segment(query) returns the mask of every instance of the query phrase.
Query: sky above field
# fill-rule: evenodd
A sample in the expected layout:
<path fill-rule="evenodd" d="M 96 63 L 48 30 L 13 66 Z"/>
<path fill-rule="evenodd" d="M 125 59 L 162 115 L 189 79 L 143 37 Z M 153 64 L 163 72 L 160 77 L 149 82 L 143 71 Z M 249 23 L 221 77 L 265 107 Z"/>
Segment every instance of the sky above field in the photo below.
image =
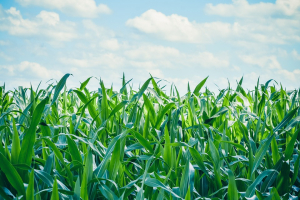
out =
<path fill-rule="evenodd" d="M 68 79 L 68 87 L 76 87 L 90 76 L 95 77 L 87 87 L 93 89 L 98 88 L 98 78 L 102 79 L 107 87 L 113 84 L 116 89 L 120 88 L 123 71 L 127 80 L 134 79 L 130 82 L 137 87 L 148 79 L 150 75 L 162 79 L 161 85 L 174 83 L 182 93 L 186 92 L 188 81 L 192 89 L 203 79 L 208 76 L 207 86 L 213 90 L 223 89 L 227 87 L 229 81 L 233 86 L 240 77 L 244 77 L 244 86 L 249 89 L 253 89 L 259 76 L 261 84 L 273 78 L 287 89 L 300 88 L 300 0 L 255 1 L 238 0 L 228 1 L 215 0 L 205 1 L 193 0 L 189 1 L 175 0 L 128 1 L 68 0 L 2 0 L 0 4 L 0 83 L 11 89 L 20 85 L 27 86 L 31 83 L 35 88 L 42 79 L 44 85 L 50 79 L 59 80 L 66 72 L 74 75 Z"/>

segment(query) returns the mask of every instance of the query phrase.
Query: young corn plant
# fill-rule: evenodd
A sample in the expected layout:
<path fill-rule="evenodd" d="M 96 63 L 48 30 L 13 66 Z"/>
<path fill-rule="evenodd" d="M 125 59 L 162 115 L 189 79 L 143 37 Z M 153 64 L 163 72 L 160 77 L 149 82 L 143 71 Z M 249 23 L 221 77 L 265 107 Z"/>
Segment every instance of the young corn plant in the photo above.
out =
<path fill-rule="evenodd" d="M 228 87 L 217 94 L 204 87 L 207 78 L 201 81 L 193 91 L 188 85 L 188 92 L 181 97 L 175 85 L 171 86 L 170 94 L 167 94 L 152 76 L 136 91 L 131 88 L 123 74 L 122 87 L 119 91 L 107 86 L 100 80 L 98 91 L 89 91 L 87 87 L 90 77 L 75 89 L 67 89 L 66 82 L 71 74 L 65 74 L 57 84 L 51 84 L 45 89 L 19 88 L 7 91 L 3 85 L 0 90 L 0 199 L 22 199 L 26 200 L 63 199 L 85 200 L 90 199 L 107 199 L 111 200 L 128 199 L 172 199 L 176 200 L 183 199 L 189 200 L 198 199 L 267 199 L 297 199 L 300 195 L 299 157 L 300 123 L 300 90 L 286 91 L 272 79 L 264 84 L 257 83 L 253 91 L 247 91 L 242 87 L 243 79 L 239 81 L 236 89 Z"/>

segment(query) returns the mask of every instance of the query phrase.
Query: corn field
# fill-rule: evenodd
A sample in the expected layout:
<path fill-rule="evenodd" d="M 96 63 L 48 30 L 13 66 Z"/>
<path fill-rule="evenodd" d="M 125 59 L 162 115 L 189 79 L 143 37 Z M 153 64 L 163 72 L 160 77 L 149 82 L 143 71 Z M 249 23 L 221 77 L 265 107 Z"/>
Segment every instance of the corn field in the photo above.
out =
<path fill-rule="evenodd" d="M 112 200 L 125 199 L 176 199 L 228 199 L 232 200 L 243 199 L 297 199 L 300 194 L 299 157 L 300 123 L 300 90 L 287 91 L 273 80 L 253 85 L 253 90 L 246 91 L 242 86 L 243 79 L 239 80 L 237 88 L 229 86 L 216 94 L 205 87 L 206 78 L 199 83 L 193 91 L 188 86 L 186 95 L 181 96 L 173 84 L 167 93 L 152 76 L 136 91 L 130 85 L 123 74 L 122 87 L 118 92 L 111 87 L 105 87 L 101 80 L 97 91 L 87 90 L 90 78 L 80 84 L 78 88 L 67 89 L 66 81 L 71 74 L 66 74 L 56 84 L 51 84 L 45 89 L 19 88 L 7 91 L 3 85 L 0 90 L 0 199 L 52 200 L 61 199 L 108 199 Z"/>

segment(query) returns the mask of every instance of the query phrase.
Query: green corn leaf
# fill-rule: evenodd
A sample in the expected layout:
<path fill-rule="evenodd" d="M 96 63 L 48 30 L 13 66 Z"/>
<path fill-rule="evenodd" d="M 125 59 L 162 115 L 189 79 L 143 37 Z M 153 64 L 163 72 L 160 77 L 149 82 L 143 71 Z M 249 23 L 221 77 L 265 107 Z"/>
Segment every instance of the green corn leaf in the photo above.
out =
<path fill-rule="evenodd" d="M 73 176 L 71 172 L 69 166 L 68 168 L 61 153 L 54 143 L 49 139 L 47 138 L 43 138 L 44 142 L 45 140 L 46 142 L 52 149 L 55 155 L 64 166 L 65 170 L 66 170 L 69 181 L 69 185 L 70 183 L 72 187 L 74 187 Z"/>
<path fill-rule="evenodd" d="M 209 148 L 211 155 L 213 163 L 214 169 L 215 174 L 214 172 L 214 174 L 216 179 L 216 183 L 219 190 L 222 186 L 220 170 L 220 159 L 218 150 L 215 146 L 212 140 L 209 137 Z"/>
<path fill-rule="evenodd" d="M 102 121 L 106 121 L 104 120 L 108 119 L 109 114 L 108 103 L 106 91 L 105 87 L 103 82 L 101 81 L 102 96 L 101 105 L 101 117 Z"/>
<path fill-rule="evenodd" d="M 140 144 L 148 150 L 151 152 L 149 153 L 154 153 L 153 150 L 152 146 L 151 145 L 141 134 L 137 132 L 132 129 L 129 131 L 136 137 Z"/>
<path fill-rule="evenodd" d="M 247 189 L 246 192 L 246 197 L 252 197 L 254 195 L 256 186 L 263 180 L 263 178 L 271 174 L 274 170 L 273 169 L 270 169 L 263 171 L 255 180 Z"/>
<path fill-rule="evenodd" d="M 299 153 L 298 152 L 298 156 L 294 165 L 294 172 L 291 180 L 291 184 L 294 184 L 298 176 L 299 169 L 300 159 Z"/>
<path fill-rule="evenodd" d="M 182 198 L 175 193 L 169 188 L 162 183 L 158 180 L 153 178 L 146 178 L 145 182 L 145 186 L 146 185 L 150 187 L 156 187 L 161 188 L 172 195 L 173 196 L 177 198 L 182 199 Z"/>
<path fill-rule="evenodd" d="M 267 140 L 267 141 L 262 144 L 261 145 L 258 151 L 255 155 L 254 164 L 251 170 L 251 177 L 252 175 L 258 167 L 260 164 L 267 151 L 272 140 L 274 136 L 273 134 L 272 136 L 270 136 Z"/>
<path fill-rule="evenodd" d="M 274 186 L 271 190 L 270 197 L 271 195 L 272 200 L 281 200 L 281 199 L 276 188 Z"/>
<path fill-rule="evenodd" d="M 152 103 L 144 93 L 143 96 L 145 106 L 150 114 L 151 118 L 151 122 L 153 126 L 156 120 L 156 116 L 154 108 Z"/>
<path fill-rule="evenodd" d="M 170 138 L 167 126 L 165 126 L 165 134 L 164 132 L 165 144 L 163 153 L 163 157 L 165 161 L 171 169 L 173 167 L 172 164 L 172 149 L 170 145 Z"/>
<path fill-rule="evenodd" d="M 151 74 L 150 75 L 152 79 L 151 79 L 154 90 L 156 91 L 159 96 L 162 96 L 167 99 L 169 98 L 158 86 Z"/>
<path fill-rule="evenodd" d="M 82 178 L 80 194 L 82 199 L 84 200 L 88 200 L 89 199 L 88 190 L 88 183 L 91 179 L 92 172 L 93 168 L 93 164 L 92 155 L 91 151 L 89 150 L 86 156 L 85 162 L 85 166 L 83 174 L 83 178 Z"/>
<path fill-rule="evenodd" d="M 286 130 L 286 132 L 290 130 L 295 126 L 299 124 L 300 120 L 300 116 L 296 116 L 298 117 L 293 118 L 288 125 L 284 130 L 285 132 Z"/>
<path fill-rule="evenodd" d="M 189 147 L 189 150 L 193 159 L 202 171 L 209 177 L 209 175 L 205 167 L 205 165 L 203 161 L 203 160 L 200 155 L 197 151 L 198 150 L 192 149 L 194 148 Z"/>
<path fill-rule="evenodd" d="M 0 153 L 0 157 L 1 163 L 0 167 L 9 182 L 17 191 L 19 195 L 25 195 L 25 190 L 23 181 L 20 176 L 16 170 L 13 166 L 1 152 Z"/>
<path fill-rule="evenodd" d="M 160 126 L 164 116 L 171 108 L 175 107 L 175 103 L 170 103 L 168 104 L 164 107 L 160 113 L 157 118 L 156 125 L 155 124 L 156 129 L 159 129 Z"/>
<path fill-rule="evenodd" d="M 111 111 L 111 112 L 108 118 L 109 118 L 115 114 L 125 106 L 129 101 L 125 100 L 121 102 Z"/>
<path fill-rule="evenodd" d="M 17 164 L 18 162 L 20 151 L 21 150 L 20 145 L 20 141 L 18 131 L 16 127 L 15 121 L 13 118 L 13 138 L 12 142 L 11 157 L 11 163 L 13 164 Z"/>
<path fill-rule="evenodd" d="M 279 160 L 280 158 L 278 146 L 276 140 L 274 136 L 271 142 L 271 146 L 272 154 L 273 164 L 276 164 Z"/>
<path fill-rule="evenodd" d="M 66 136 L 69 150 L 72 158 L 72 160 L 78 161 L 78 162 L 82 163 L 82 159 L 80 153 L 76 144 L 74 140 L 73 140 L 68 136 Z"/>
<path fill-rule="evenodd" d="M 29 182 L 26 192 L 26 200 L 34 200 L 34 170 L 32 170 L 30 174 Z"/>
<path fill-rule="evenodd" d="M 13 196 L 12 195 L 11 191 L 6 188 L 0 188 L 0 195 L 3 199 L 7 200 L 11 200 L 13 199 L 9 196 Z"/>
<path fill-rule="evenodd" d="M 137 98 L 138 101 L 144 93 L 147 88 L 149 84 L 152 79 L 153 78 L 149 78 L 143 85 L 140 89 L 138 93 L 137 94 L 136 98 Z M 132 99 L 131 99 L 130 103 L 134 100 L 136 99 L 134 98 Z"/>
<path fill-rule="evenodd" d="M 225 113 L 229 110 L 228 109 L 227 107 L 221 107 L 223 108 L 219 108 L 221 109 L 215 114 L 211 117 L 210 116 L 211 119 L 216 118 Z"/>
<path fill-rule="evenodd" d="M 279 195 L 283 195 L 287 193 L 289 193 L 290 181 L 289 172 L 290 174 L 290 167 L 289 163 L 288 163 L 284 161 L 282 165 L 281 171 L 278 178 L 278 185 L 277 183 L 276 188 L 278 191 Z"/>
<path fill-rule="evenodd" d="M 264 193 L 268 191 L 268 189 L 274 182 L 281 169 L 283 161 L 282 157 L 276 164 L 273 168 L 274 170 L 264 181 L 261 186 L 261 190 L 260 191 Z"/>
<path fill-rule="evenodd" d="M 121 143 L 120 140 L 118 140 L 112 153 L 111 159 L 108 170 L 109 172 L 110 180 L 114 181 L 117 175 L 117 173 L 119 169 L 120 163 L 121 165 L 121 159 L 120 161 L 121 155 L 120 156 L 121 150 L 121 145 L 120 147 Z"/>
<path fill-rule="evenodd" d="M 294 145 L 298 136 L 300 132 L 300 129 L 298 129 L 293 135 L 291 140 L 290 141 L 287 145 L 285 152 L 285 160 L 291 159 L 289 158 L 292 156 L 294 149 Z"/>
<path fill-rule="evenodd" d="M 254 90 L 242 88 L 243 77 L 239 80 L 236 90 L 228 82 L 228 87 L 216 93 L 208 88 L 204 89 L 208 76 L 203 80 L 192 91 L 188 83 L 187 91 L 182 97 L 173 83 L 170 88 L 170 96 L 165 93 L 168 83 L 164 80 L 151 77 L 136 91 L 130 81 L 126 81 L 123 73 L 122 88 L 115 90 L 113 86 L 106 88 L 101 80 L 98 90 L 87 89 L 91 76 L 78 85 L 78 89 L 67 89 L 68 73 L 56 84 L 49 83 L 46 88 L 33 90 L 34 86 L 26 88 L 21 87 L 6 91 L 4 86 L 0 86 L 0 162 L 0 199 L 33 199 L 37 200 L 48 199 L 110 199 L 114 200 L 129 199 L 228 199 L 278 199 L 297 198 L 300 159 L 299 152 L 299 105 L 300 90 L 286 90 L 271 84 L 271 80 L 262 85 L 257 82 Z"/>
<path fill-rule="evenodd" d="M 191 174 L 194 174 L 194 170 L 195 171 L 192 165 L 188 162 L 186 162 L 185 167 L 184 167 L 180 183 L 180 195 L 183 199 L 185 197 L 188 191 L 189 186 L 193 187 L 193 183 L 191 184 L 190 185 L 190 180 Z"/>
<path fill-rule="evenodd" d="M 57 181 L 55 178 L 54 182 L 51 196 L 51 200 L 59 200 L 59 196 L 58 189 Z"/>
<path fill-rule="evenodd" d="M 239 196 L 238 198 L 238 192 L 235 180 L 235 178 L 231 170 L 228 170 L 229 183 L 228 186 L 228 199 L 233 200 L 238 200 Z"/>
<path fill-rule="evenodd" d="M 72 74 L 65 74 L 60 80 L 56 86 L 55 89 L 53 97 L 51 104 L 51 105 L 56 101 L 58 97 L 60 92 L 63 88 L 66 83 L 67 78 Z"/>
<path fill-rule="evenodd" d="M 98 167 L 94 170 L 94 174 L 97 178 L 102 177 L 104 173 L 108 166 L 108 162 L 111 157 L 111 153 L 112 153 L 115 146 L 118 140 L 123 138 L 127 135 L 130 130 L 125 130 L 127 131 L 121 132 L 123 133 L 113 138 L 109 145 L 107 149 L 104 157 L 102 161 Z"/>
<path fill-rule="evenodd" d="M 80 189 L 81 191 L 80 184 L 80 177 L 78 177 L 75 184 L 74 193 L 74 199 L 76 200 L 80 200 Z"/>
<path fill-rule="evenodd" d="M 22 143 L 21 151 L 20 152 L 19 159 L 18 163 L 22 163 L 26 164 L 30 166 L 32 157 L 33 146 L 34 146 L 36 135 L 36 128 L 40 121 L 43 114 L 44 109 L 46 104 L 48 101 L 48 97 L 47 97 L 39 103 L 34 111 L 32 118 L 32 120 L 29 128 L 25 133 Z"/>
<path fill-rule="evenodd" d="M 191 200 L 190 185 L 189 187 L 185 197 L 185 200 Z"/>
<path fill-rule="evenodd" d="M 235 143 L 231 141 L 228 141 L 223 140 L 219 141 L 222 143 L 226 143 L 230 144 L 234 146 L 238 149 L 246 153 L 248 153 L 248 152 L 243 145 L 236 143 Z"/>
<path fill-rule="evenodd" d="M 278 131 L 282 128 L 288 123 L 289 123 L 289 122 L 297 112 L 299 107 L 298 107 L 294 109 L 287 114 L 284 118 L 273 130 L 274 133 Z"/>
<path fill-rule="evenodd" d="M 201 89 L 205 83 L 208 78 L 208 76 L 200 82 L 196 87 L 193 92 L 196 96 L 199 96 L 199 93 Z"/>
<path fill-rule="evenodd" d="M 94 106 L 90 103 L 89 103 L 93 98 L 89 100 L 81 91 L 77 90 L 73 90 L 77 95 L 81 101 L 85 104 L 87 104 L 88 110 L 91 116 L 97 123 L 97 125 L 100 125 L 101 123 L 101 121 L 99 117 L 98 118 L 98 113 Z"/>
<path fill-rule="evenodd" d="M 80 89 L 81 90 L 83 90 L 89 82 L 92 77 L 90 77 L 87 79 L 82 83 L 81 82 Z"/>

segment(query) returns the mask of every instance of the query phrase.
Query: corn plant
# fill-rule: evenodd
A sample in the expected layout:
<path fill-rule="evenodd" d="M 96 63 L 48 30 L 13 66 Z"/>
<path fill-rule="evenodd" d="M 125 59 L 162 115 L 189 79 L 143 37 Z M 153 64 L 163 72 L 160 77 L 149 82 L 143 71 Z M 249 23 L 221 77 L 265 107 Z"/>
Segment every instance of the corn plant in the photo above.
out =
<path fill-rule="evenodd" d="M 152 76 L 136 91 L 130 85 L 123 74 L 122 87 L 119 91 L 105 85 L 100 79 L 98 91 L 89 91 L 87 88 L 90 78 L 80 84 L 79 88 L 67 89 L 66 82 L 70 75 L 66 73 L 57 84 L 50 84 L 46 89 L 19 88 L 7 91 L 3 85 L 0 90 L 0 199 L 24 199 L 29 200 L 54 199 L 113 199 L 175 199 L 233 199 L 298 199 L 300 188 L 299 164 L 300 116 L 300 90 L 286 91 L 272 79 L 264 84 L 257 83 L 253 90 L 247 91 L 242 87 L 243 78 L 237 83 L 237 89 L 228 86 L 217 94 L 204 87 L 207 78 L 203 79 L 192 91 L 188 85 L 187 93 L 181 97 L 175 85 L 171 86 L 170 92 L 166 92 Z"/>

